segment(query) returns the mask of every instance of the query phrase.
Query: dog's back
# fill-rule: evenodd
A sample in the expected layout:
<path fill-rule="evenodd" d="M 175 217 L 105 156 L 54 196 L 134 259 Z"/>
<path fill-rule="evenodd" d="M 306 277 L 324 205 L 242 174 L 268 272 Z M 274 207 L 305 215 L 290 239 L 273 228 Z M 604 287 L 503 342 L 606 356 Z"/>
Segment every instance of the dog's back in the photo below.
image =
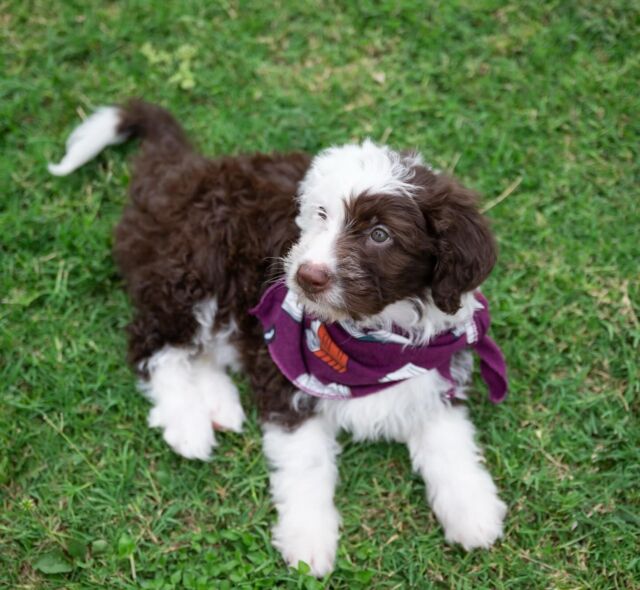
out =
<path fill-rule="evenodd" d="M 171 114 L 161 107 L 138 100 L 131 100 L 124 107 L 105 107 L 86 120 L 72 135 L 67 145 L 67 154 L 60 164 L 49 167 L 57 175 L 68 174 L 96 155 L 105 147 L 136 136 L 141 139 L 140 153 L 134 159 L 129 193 L 130 200 L 115 231 L 114 256 L 136 310 L 136 316 L 130 326 L 129 360 L 134 367 L 165 346 L 190 344 L 199 326 L 193 315 L 194 306 L 205 299 L 216 298 L 218 323 L 243 322 L 249 307 L 255 305 L 265 284 L 283 272 L 278 261 L 297 237 L 295 195 L 297 186 L 308 168 L 309 156 L 299 153 L 266 155 L 260 154 L 207 159 L 195 150 L 183 129 Z"/>

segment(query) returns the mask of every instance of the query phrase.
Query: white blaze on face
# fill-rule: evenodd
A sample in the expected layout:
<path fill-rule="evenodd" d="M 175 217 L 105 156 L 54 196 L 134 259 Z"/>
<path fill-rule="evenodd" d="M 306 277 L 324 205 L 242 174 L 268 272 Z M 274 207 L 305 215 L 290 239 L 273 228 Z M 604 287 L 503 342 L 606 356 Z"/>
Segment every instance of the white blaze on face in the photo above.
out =
<path fill-rule="evenodd" d="M 305 263 L 325 266 L 331 274 L 337 271 L 336 246 L 345 225 L 346 204 L 349 200 L 365 192 L 372 194 L 395 194 L 406 197 L 411 195 L 413 187 L 410 183 L 414 166 L 421 163 L 419 156 L 402 156 L 385 146 L 379 146 L 367 139 L 361 144 L 351 144 L 327 149 L 315 157 L 304 179 L 299 186 L 299 202 L 300 212 L 296 221 L 301 230 L 301 237 L 287 257 L 286 265 L 288 286 L 302 296 L 295 279 L 298 268 Z M 339 307 L 342 301 L 339 285 L 333 284 L 320 298 L 330 307 Z M 319 297 L 316 305 L 321 305 Z"/>
<path fill-rule="evenodd" d="M 336 244 L 340 234 L 344 227 L 345 210 L 342 204 L 332 208 L 327 205 L 323 207 L 322 219 L 319 207 L 303 230 L 298 245 L 300 252 L 298 260 L 298 265 L 305 263 L 317 264 L 328 267 L 330 273 L 335 273 L 337 265 L 336 254 Z"/>
<path fill-rule="evenodd" d="M 325 266 L 331 276 L 337 271 L 336 246 L 339 237 L 344 227 L 344 207 L 341 205 L 330 210 L 328 202 L 321 217 L 317 208 L 309 214 L 303 223 L 301 236 L 298 242 L 292 248 L 287 257 L 286 264 L 287 286 L 295 293 L 306 308 L 312 307 L 315 312 L 328 319 L 333 319 L 333 314 L 331 310 L 341 306 L 342 301 L 339 284 L 332 282 L 327 290 L 323 292 L 314 305 L 310 305 L 296 280 L 296 275 L 302 263 Z"/>

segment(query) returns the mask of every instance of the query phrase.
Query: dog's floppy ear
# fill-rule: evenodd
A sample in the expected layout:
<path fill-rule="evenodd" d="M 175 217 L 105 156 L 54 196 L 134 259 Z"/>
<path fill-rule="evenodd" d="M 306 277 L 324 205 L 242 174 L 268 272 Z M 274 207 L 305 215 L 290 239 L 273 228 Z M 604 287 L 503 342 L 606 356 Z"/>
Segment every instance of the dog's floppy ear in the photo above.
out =
<path fill-rule="evenodd" d="M 455 313 L 461 307 L 461 295 L 479 286 L 491 272 L 497 257 L 497 248 L 487 220 L 479 211 L 477 205 L 477 195 L 460 184 L 454 179 L 443 174 L 432 174 L 422 175 L 421 189 L 418 198 L 434 248 L 434 265 L 430 280 L 430 287 L 433 299 L 438 308 L 449 314 Z"/>

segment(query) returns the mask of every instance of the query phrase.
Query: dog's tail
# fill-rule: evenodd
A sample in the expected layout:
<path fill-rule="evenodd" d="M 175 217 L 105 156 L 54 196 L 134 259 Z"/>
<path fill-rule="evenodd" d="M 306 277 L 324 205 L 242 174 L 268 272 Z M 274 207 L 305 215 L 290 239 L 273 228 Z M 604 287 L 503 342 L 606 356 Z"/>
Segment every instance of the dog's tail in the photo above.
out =
<path fill-rule="evenodd" d="M 192 149 L 185 132 L 169 112 L 158 106 L 139 100 L 132 100 L 121 107 L 101 107 L 74 130 L 69 137 L 66 144 L 66 154 L 58 164 L 49 164 L 48 169 L 51 174 L 62 176 L 69 174 L 95 157 L 108 146 L 122 143 L 131 137 L 138 136 L 143 139 L 143 149 L 152 149 L 161 151 L 167 155 L 183 153 Z"/>

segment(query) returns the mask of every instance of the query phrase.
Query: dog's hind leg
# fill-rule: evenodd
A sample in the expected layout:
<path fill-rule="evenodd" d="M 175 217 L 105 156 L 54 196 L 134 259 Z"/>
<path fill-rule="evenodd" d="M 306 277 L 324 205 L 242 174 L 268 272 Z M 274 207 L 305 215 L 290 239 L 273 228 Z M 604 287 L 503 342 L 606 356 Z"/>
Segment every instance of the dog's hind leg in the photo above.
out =
<path fill-rule="evenodd" d="M 150 426 L 162 429 L 164 438 L 174 451 L 187 458 L 207 460 L 216 444 L 214 429 L 240 432 L 245 418 L 237 389 L 225 369 L 235 364 L 235 353 L 228 341 L 230 329 L 211 333 L 212 311 L 215 312 L 215 304 L 211 301 L 197 306 L 195 317 L 201 327 L 190 346 L 176 346 L 166 345 L 143 362 L 141 366 L 146 377 L 141 383 L 141 388 L 154 406 L 150 412 L 148 421 Z"/>
<path fill-rule="evenodd" d="M 147 421 L 151 427 L 162 429 L 165 441 L 172 447 L 175 452 L 187 458 L 206 460 L 210 458 L 212 449 L 217 445 L 211 421 L 200 390 L 195 381 L 191 351 L 187 349 L 167 346 L 152 356 L 147 363 L 148 378 L 140 383 L 141 389 L 153 405 Z"/>

